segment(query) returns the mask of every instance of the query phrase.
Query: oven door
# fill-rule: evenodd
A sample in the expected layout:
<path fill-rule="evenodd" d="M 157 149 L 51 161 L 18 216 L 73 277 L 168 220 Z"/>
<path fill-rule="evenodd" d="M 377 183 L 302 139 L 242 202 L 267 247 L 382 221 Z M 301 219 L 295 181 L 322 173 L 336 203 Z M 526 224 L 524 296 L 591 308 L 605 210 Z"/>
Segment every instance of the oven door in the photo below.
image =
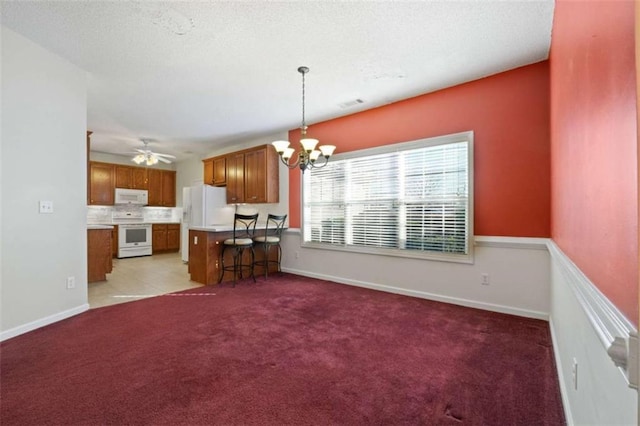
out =
<path fill-rule="evenodd" d="M 118 238 L 119 243 L 118 256 L 119 258 L 126 257 L 152 255 L 152 226 L 149 224 L 127 224 L 125 225 L 119 225 Z"/>

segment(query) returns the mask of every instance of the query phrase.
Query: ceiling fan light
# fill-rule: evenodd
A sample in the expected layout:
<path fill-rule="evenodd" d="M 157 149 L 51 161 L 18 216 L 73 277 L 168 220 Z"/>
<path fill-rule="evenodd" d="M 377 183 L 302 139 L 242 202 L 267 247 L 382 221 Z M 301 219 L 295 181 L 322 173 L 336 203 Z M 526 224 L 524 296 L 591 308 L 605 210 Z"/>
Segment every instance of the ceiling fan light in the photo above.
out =
<path fill-rule="evenodd" d="M 132 158 L 132 161 L 136 163 L 137 164 L 141 164 L 145 161 L 145 157 L 141 154 L 138 154 Z"/>

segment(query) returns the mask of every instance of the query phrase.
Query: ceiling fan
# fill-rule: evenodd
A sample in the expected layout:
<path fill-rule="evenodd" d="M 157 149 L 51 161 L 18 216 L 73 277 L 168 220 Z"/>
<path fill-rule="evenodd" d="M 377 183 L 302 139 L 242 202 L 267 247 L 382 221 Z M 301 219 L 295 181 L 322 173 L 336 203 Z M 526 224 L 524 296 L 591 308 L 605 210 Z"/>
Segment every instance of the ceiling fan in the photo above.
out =
<path fill-rule="evenodd" d="M 133 154 L 137 154 L 130 160 L 137 164 L 141 164 L 143 163 L 149 166 L 157 164 L 159 160 L 160 161 L 169 164 L 173 162 L 168 159 L 175 159 L 176 157 L 172 155 L 159 153 L 154 152 L 150 150 L 148 146 L 149 140 L 145 139 L 141 139 L 144 145 L 144 149 L 136 149 L 137 152 L 133 152 Z"/>

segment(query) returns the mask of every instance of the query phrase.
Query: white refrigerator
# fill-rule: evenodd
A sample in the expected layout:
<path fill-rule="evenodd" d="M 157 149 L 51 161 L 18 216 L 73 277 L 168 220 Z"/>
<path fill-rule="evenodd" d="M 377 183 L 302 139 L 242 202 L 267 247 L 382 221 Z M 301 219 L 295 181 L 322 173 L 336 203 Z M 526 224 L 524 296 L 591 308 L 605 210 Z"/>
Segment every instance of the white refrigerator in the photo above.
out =
<path fill-rule="evenodd" d="M 234 207 L 226 205 L 226 188 L 222 187 L 214 187 L 207 185 L 197 185 L 183 188 L 183 202 L 181 236 L 181 254 L 183 262 L 188 262 L 189 256 L 189 231 L 190 227 L 204 227 L 216 225 L 231 225 L 233 221 Z"/>

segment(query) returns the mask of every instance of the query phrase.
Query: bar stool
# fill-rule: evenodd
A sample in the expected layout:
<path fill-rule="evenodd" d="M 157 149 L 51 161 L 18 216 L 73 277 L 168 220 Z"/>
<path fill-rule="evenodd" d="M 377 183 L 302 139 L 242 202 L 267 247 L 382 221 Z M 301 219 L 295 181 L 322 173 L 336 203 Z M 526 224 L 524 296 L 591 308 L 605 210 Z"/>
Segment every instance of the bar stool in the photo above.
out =
<path fill-rule="evenodd" d="M 287 215 L 280 215 L 268 214 L 265 231 L 263 236 L 257 236 L 253 238 L 253 241 L 256 246 L 263 246 L 264 259 L 253 263 L 260 265 L 264 268 L 265 279 L 268 278 L 268 274 L 269 264 L 273 263 L 277 264 L 277 271 L 281 273 L 281 260 L 282 250 L 280 244 L 282 234 Z M 270 250 L 273 246 L 277 247 L 277 260 L 269 260 L 269 254 Z"/>
<path fill-rule="evenodd" d="M 246 215 L 236 213 L 234 216 L 234 222 L 233 237 L 225 240 L 224 239 L 220 262 L 221 266 L 221 271 L 218 283 L 222 282 L 225 272 L 233 272 L 233 285 L 235 288 L 236 280 L 238 275 L 243 279 L 243 270 L 249 270 L 254 282 L 256 282 L 253 267 L 255 260 L 255 256 L 253 246 L 253 238 L 257 221 L 258 214 Z M 233 258 L 233 265 L 225 266 L 225 253 L 228 249 L 233 250 L 232 256 Z M 250 249 L 251 253 L 251 259 L 250 263 L 242 263 L 243 254 L 245 249 Z"/>

